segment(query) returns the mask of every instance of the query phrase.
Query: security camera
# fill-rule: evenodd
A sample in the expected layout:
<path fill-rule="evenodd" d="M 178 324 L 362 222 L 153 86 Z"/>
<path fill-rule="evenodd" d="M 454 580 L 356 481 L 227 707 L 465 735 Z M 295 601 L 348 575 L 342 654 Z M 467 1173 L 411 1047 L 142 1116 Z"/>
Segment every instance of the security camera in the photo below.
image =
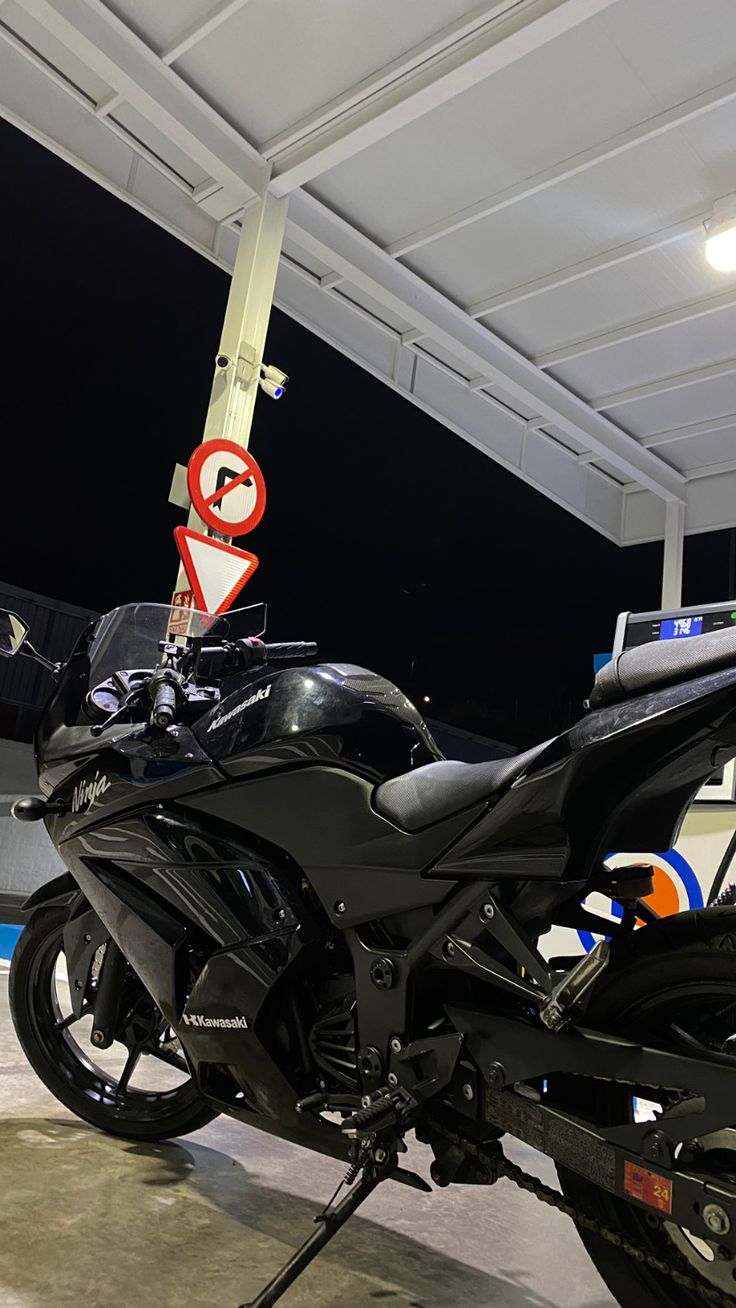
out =
<path fill-rule="evenodd" d="M 219 353 L 216 357 L 216 365 L 218 369 L 225 370 L 231 365 L 232 361 L 230 357 L 223 353 Z"/>
<path fill-rule="evenodd" d="M 282 398 L 289 379 L 287 374 L 274 366 L 265 364 L 261 366 L 259 382 L 261 389 L 272 398 L 277 399 Z"/>
<path fill-rule="evenodd" d="M 262 379 L 266 381 L 270 381 L 279 386 L 285 387 L 289 379 L 288 375 L 274 366 L 270 365 L 261 365 L 261 371 Z"/>

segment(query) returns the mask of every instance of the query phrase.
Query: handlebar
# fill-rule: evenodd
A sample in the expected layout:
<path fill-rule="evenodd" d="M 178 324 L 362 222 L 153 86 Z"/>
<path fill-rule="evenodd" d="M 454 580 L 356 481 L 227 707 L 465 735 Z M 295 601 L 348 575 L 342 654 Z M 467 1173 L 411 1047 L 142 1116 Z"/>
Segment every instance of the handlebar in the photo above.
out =
<path fill-rule="evenodd" d="M 215 684 L 221 684 L 222 680 L 239 672 L 246 672 L 272 661 L 285 662 L 314 659 L 319 651 L 316 642 L 282 642 L 266 644 L 257 637 L 252 637 L 233 642 L 225 641 L 199 648 L 193 671 L 193 685 L 205 665 L 205 675 L 216 679 Z M 188 700 L 187 672 L 164 662 L 153 673 L 147 683 L 151 703 L 150 724 L 164 731 L 176 721 L 180 702 Z M 178 647 L 171 645 L 161 645 L 162 652 L 170 659 L 181 653 Z"/>
<path fill-rule="evenodd" d="M 267 644 L 265 648 L 267 661 L 286 661 L 315 658 L 318 652 L 317 642 L 302 642 L 286 642 Z"/>
<path fill-rule="evenodd" d="M 151 721 L 157 726 L 161 728 L 167 727 L 173 723 L 176 714 L 177 696 L 174 686 L 170 684 L 164 683 L 158 686 L 153 703 Z"/>
<path fill-rule="evenodd" d="M 151 724 L 161 729 L 167 729 L 176 719 L 179 700 L 182 695 L 182 675 L 172 669 L 164 667 L 158 667 L 150 680 L 148 687 L 152 705 L 150 720 Z"/>

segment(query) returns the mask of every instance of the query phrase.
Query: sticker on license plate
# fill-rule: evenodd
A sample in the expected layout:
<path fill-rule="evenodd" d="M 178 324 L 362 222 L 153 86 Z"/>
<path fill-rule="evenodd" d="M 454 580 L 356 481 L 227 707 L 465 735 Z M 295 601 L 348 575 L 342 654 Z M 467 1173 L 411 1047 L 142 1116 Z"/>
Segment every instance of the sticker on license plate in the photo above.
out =
<path fill-rule="evenodd" d="M 627 1160 L 624 1166 L 624 1192 L 636 1200 L 660 1211 L 672 1214 L 672 1185 L 670 1181 Z"/>

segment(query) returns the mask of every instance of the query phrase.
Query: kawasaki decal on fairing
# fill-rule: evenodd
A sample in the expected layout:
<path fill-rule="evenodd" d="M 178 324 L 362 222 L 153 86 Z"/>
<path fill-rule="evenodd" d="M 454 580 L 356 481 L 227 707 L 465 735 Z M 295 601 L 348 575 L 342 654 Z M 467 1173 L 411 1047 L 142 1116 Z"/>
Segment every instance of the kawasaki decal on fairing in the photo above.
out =
<path fill-rule="evenodd" d="M 89 809 L 94 806 L 100 796 L 109 788 L 111 784 L 105 775 L 100 776 L 99 772 L 96 772 L 94 778 L 80 782 L 75 786 L 72 797 L 71 809 L 73 813 L 81 812 L 84 808 Z"/>
<path fill-rule="evenodd" d="M 205 1028 L 230 1029 L 248 1029 L 248 1023 L 246 1018 L 242 1016 L 231 1018 L 210 1018 L 195 1014 L 184 1014 L 183 1020 L 186 1025 Z"/>
<path fill-rule="evenodd" d="M 272 683 L 267 686 L 261 688 L 247 699 L 228 712 L 218 717 L 211 722 L 207 730 L 211 731 L 236 717 L 253 704 L 269 697 Z"/>

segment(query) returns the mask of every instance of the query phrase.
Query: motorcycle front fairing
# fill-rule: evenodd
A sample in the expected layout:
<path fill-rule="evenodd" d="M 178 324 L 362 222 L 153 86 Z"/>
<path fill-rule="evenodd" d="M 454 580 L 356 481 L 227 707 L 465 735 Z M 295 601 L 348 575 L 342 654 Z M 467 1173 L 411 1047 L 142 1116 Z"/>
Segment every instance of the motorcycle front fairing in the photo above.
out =
<path fill-rule="evenodd" d="M 417 712 L 384 680 L 357 668 L 287 669 L 248 679 L 191 729 L 181 724 L 163 733 L 139 724 L 121 724 L 94 734 L 85 706 L 94 676 L 89 636 L 75 652 L 49 704 L 37 741 L 40 775 L 51 804 L 46 826 L 85 897 L 177 1031 L 203 1095 L 224 1110 L 322 1150 L 344 1156 L 345 1141 L 293 1112 L 296 1096 L 306 1088 L 294 1080 L 294 1032 L 279 1015 L 293 1008 L 293 994 L 304 989 L 306 958 L 310 983 L 316 985 L 324 960 L 324 922 L 303 891 L 302 871 L 288 853 L 289 806 L 284 806 L 283 840 L 269 843 L 233 824 L 188 811 L 198 792 L 228 791 L 237 776 L 303 769 L 309 761 L 340 765 L 361 783 L 360 803 L 376 782 L 440 755 Z M 447 891 L 445 884 L 427 885 L 414 874 L 406 905 L 438 901 Z M 326 830 L 342 816 L 345 793 L 332 794 L 341 814 L 325 812 Z M 127 661 L 141 663 L 141 649 L 127 649 Z M 442 843 L 435 836 L 425 856 L 434 858 Z M 299 1018 L 306 1029 L 314 1014 L 308 1011 Z"/>

